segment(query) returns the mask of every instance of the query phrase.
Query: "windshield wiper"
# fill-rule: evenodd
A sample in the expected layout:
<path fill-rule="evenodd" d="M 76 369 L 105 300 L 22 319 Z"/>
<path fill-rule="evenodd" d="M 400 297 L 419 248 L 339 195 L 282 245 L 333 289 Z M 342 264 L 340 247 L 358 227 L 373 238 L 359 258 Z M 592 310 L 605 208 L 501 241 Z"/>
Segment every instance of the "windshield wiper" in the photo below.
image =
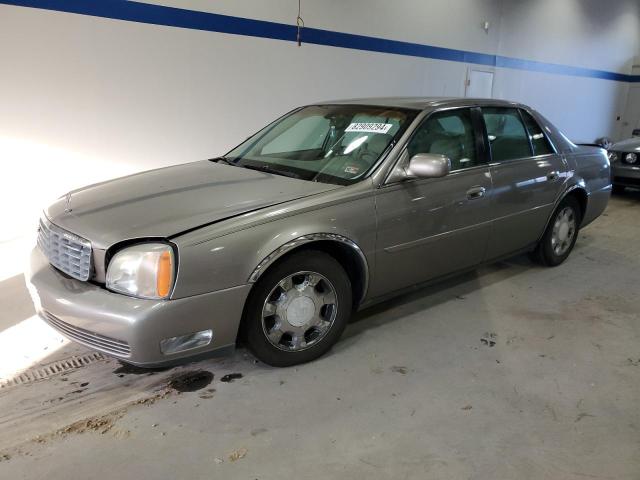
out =
<path fill-rule="evenodd" d="M 233 162 L 231 161 L 227 158 L 223 156 L 222 157 L 218 157 L 209 159 L 209 161 L 217 163 L 222 163 L 233 166 L 238 166 Z"/>
<path fill-rule="evenodd" d="M 287 171 L 283 171 L 275 169 L 266 165 L 254 166 L 256 165 L 248 165 L 244 164 L 246 165 L 241 165 L 241 167 L 253 170 L 259 171 L 292 178 L 301 179 L 302 177 L 295 173 Z"/>

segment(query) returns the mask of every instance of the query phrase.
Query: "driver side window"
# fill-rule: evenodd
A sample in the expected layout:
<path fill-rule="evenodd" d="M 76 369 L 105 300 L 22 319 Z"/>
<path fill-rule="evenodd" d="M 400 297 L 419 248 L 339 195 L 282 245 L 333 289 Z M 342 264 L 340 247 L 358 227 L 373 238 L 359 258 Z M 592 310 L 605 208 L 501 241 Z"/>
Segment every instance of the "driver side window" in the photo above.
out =
<path fill-rule="evenodd" d="M 428 117 L 418 128 L 409 142 L 407 148 L 410 158 L 419 153 L 428 153 L 445 155 L 451 159 L 451 171 L 474 167 L 482 163 L 477 159 L 475 133 L 472 122 L 470 109 L 461 109 L 436 113 Z"/>

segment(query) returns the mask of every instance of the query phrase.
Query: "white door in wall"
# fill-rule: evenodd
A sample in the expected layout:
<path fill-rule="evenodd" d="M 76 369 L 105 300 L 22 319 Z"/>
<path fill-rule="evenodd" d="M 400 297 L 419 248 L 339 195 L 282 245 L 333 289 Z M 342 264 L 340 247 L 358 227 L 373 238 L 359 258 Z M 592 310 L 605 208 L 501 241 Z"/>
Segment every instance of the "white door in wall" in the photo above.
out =
<path fill-rule="evenodd" d="M 635 130 L 640 129 L 640 85 L 635 85 L 630 87 L 624 114 L 621 135 L 621 139 L 627 139 L 632 137 L 632 132 Z"/>
<path fill-rule="evenodd" d="M 468 69 L 465 97 L 470 98 L 492 98 L 493 94 L 493 88 L 494 72 L 490 70 L 486 70 L 473 68 Z"/>

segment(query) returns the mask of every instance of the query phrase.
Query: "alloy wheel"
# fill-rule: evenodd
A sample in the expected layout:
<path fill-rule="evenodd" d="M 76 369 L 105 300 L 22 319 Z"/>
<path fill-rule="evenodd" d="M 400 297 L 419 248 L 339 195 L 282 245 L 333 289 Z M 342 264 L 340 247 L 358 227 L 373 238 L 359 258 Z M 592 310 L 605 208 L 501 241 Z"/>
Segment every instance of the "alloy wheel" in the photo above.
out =
<path fill-rule="evenodd" d="M 302 271 L 293 274 L 281 279 L 271 291 L 264 302 L 262 310 L 262 326 L 264 334 L 271 344 L 281 350 L 288 351 L 302 351 L 318 343 L 330 330 L 336 318 L 338 306 L 336 291 L 331 282 L 324 276 L 316 272 Z"/>
<path fill-rule="evenodd" d="M 555 220 L 551 237 L 551 246 L 553 251 L 556 256 L 562 256 L 568 251 L 571 246 L 577 230 L 576 226 L 576 216 L 574 211 L 571 207 L 567 206 L 560 211 L 556 217 Z"/>

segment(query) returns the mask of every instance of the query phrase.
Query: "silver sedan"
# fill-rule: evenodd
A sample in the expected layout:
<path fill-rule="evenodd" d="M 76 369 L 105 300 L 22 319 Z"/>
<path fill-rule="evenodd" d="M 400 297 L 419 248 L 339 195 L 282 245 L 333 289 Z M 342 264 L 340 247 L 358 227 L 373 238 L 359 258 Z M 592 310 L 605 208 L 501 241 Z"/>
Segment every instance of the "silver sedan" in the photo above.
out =
<path fill-rule="evenodd" d="M 231 351 L 240 336 L 259 359 L 271 365 L 286 366 L 309 361 L 327 352 L 340 337 L 353 311 L 420 285 L 525 251 L 548 267 L 561 264 L 569 256 L 580 230 L 603 213 L 611 194 L 610 167 L 604 149 L 576 146 L 540 114 L 522 104 L 491 100 L 408 98 L 382 98 L 329 102 L 299 108 L 278 119 L 222 157 L 142 173 L 72 191 L 45 209 L 40 221 L 38 243 L 31 256 L 28 285 L 40 317 L 73 340 L 138 366 L 154 366 Z"/>

